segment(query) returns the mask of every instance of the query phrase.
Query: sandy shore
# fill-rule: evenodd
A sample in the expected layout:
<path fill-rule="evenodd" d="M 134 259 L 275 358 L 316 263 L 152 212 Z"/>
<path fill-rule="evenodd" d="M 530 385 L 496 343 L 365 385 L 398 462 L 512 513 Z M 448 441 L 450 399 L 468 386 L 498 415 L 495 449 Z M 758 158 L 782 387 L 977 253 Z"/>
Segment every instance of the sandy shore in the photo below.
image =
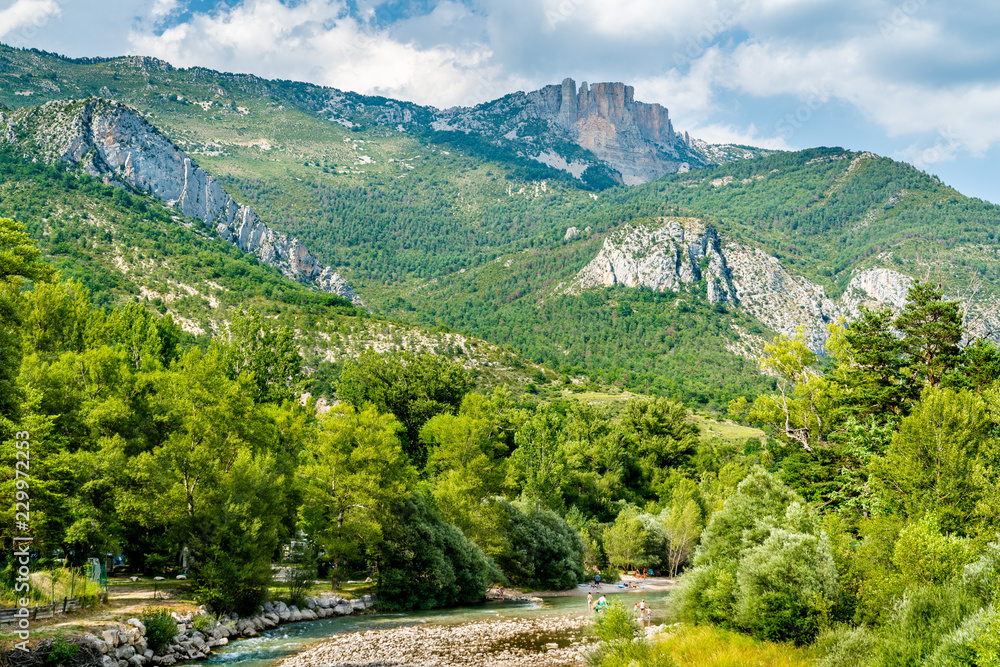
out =
<path fill-rule="evenodd" d="M 596 641 L 587 636 L 588 619 L 577 616 L 555 616 L 529 619 L 496 619 L 452 625 L 425 624 L 347 634 L 337 636 L 279 663 L 278 667 L 439 667 L 455 665 L 466 667 L 558 667 L 584 665 L 582 653 L 586 644 Z"/>
<path fill-rule="evenodd" d="M 630 575 L 624 577 L 618 582 L 614 584 L 602 584 L 598 587 L 592 586 L 579 586 L 572 589 L 561 591 L 537 591 L 528 593 L 524 595 L 543 597 L 562 596 L 585 596 L 590 592 L 596 598 L 603 594 L 635 593 L 652 592 L 667 592 L 677 587 L 679 580 L 663 577 L 648 577 L 644 579 L 637 579 Z M 617 585 L 627 583 L 633 584 L 633 588 L 619 588 Z"/>

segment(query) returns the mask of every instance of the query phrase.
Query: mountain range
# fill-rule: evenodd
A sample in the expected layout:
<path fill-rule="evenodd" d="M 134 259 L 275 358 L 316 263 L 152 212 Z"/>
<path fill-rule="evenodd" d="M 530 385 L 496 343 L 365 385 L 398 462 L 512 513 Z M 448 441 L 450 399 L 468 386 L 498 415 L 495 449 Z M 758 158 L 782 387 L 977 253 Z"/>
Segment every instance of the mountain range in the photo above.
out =
<path fill-rule="evenodd" d="M 99 290 L 117 284 L 114 299 L 139 298 L 188 322 L 192 333 L 221 328 L 241 289 L 293 318 L 316 363 L 332 363 L 383 336 L 382 350 L 419 345 L 456 354 L 490 368 L 525 385 L 546 377 L 546 370 L 717 405 L 770 382 L 757 373 L 754 355 L 773 334 L 803 335 L 821 351 L 828 324 L 853 318 L 862 304 L 901 306 L 914 279 L 936 281 L 962 303 L 973 334 L 990 335 L 1000 322 L 996 207 L 964 196 L 913 167 L 868 153 L 826 147 L 792 153 L 706 143 L 675 129 L 666 108 L 636 101 L 631 85 L 560 83 L 472 107 L 442 110 L 306 84 L 181 68 L 150 58 L 76 59 L 0 46 L 0 133 L 7 176 L 0 188 L 0 214 L 22 218 L 59 265 Z M 202 266 L 185 282 L 161 268 L 191 264 L 191 255 L 214 253 L 231 265 L 242 252 L 256 274 L 234 275 L 226 286 Z M 253 279 L 296 295 L 329 293 L 340 315 L 294 305 L 252 289 Z M 38 188 L 65 188 L 64 206 L 53 206 Z M 155 239 L 172 223 L 186 235 L 167 245 Z M 136 206 L 161 230 L 137 232 Z M 133 246 L 124 246 L 119 230 L 131 225 Z M 128 195 L 126 210 L 107 193 Z M 82 193 L 67 177 L 92 183 Z"/>

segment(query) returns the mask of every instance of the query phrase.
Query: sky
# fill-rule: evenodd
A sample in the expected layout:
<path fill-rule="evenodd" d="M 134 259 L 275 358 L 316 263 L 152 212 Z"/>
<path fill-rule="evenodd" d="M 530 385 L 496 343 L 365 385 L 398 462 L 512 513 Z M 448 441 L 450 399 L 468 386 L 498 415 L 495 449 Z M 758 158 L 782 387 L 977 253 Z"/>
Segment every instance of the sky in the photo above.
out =
<path fill-rule="evenodd" d="M 1000 203 L 1000 38 L 1000 2 L 989 0 L 380 0 L 0 0 L 0 42 L 19 47 L 32 47 L 76 57 L 135 54 L 159 57 L 178 67 L 201 66 L 218 70 L 305 81 L 441 107 L 476 104 L 519 90 L 532 90 L 568 77 L 587 82 L 622 81 L 635 86 L 635 99 L 667 106 L 675 128 L 705 140 L 786 149 L 831 146 L 870 151 L 914 164 L 968 195 Z"/>

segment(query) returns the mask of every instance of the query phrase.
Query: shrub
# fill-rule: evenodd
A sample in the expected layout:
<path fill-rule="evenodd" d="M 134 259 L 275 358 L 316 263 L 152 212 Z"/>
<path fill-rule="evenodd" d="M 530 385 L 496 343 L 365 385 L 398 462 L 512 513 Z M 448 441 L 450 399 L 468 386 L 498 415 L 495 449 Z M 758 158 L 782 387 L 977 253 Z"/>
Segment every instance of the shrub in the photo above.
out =
<path fill-rule="evenodd" d="M 80 652 L 81 648 L 78 644 L 72 643 L 65 638 L 60 632 L 52 640 L 44 659 L 46 664 L 51 665 L 60 665 L 74 658 Z"/>
<path fill-rule="evenodd" d="M 487 586 L 501 574 L 495 564 L 456 527 L 444 521 L 440 514 L 420 495 L 414 495 L 402 502 L 394 515 L 395 521 L 386 527 L 380 562 L 379 603 L 387 609 L 425 609 L 479 602 L 484 599 Z"/>
<path fill-rule="evenodd" d="M 818 661 L 818 667 L 868 667 L 874 658 L 874 654 L 877 644 L 877 638 L 865 625 L 854 627 L 842 625 L 834 628 L 829 628 L 820 633 L 815 644 L 816 649 L 821 655 Z"/>
<path fill-rule="evenodd" d="M 636 636 L 637 625 L 632 613 L 619 599 L 612 599 L 604 611 L 599 614 L 594 623 L 594 632 L 600 640 L 605 642 L 630 641 Z"/>
<path fill-rule="evenodd" d="M 178 633 L 177 623 L 167 611 L 153 608 L 146 608 L 139 617 L 146 630 L 145 634 L 147 645 L 152 651 L 157 652 L 171 641 Z"/>
<path fill-rule="evenodd" d="M 819 536 L 774 529 L 764 543 L 748 551 L 740 562 L 737 574 L 737 586 L 734 622 L 761 640 L 792 640 L 799 644 L 809 642 L 829 621 L 829 613 L 840 595 L 836 569 L 825 535 Z"/>
<path fill-rule="evenodd" d="M 695 623 L 710 622 L 726 624 L 742 629 L 761 639 L 802 642 L 809 642 L 829 620 L 840 595 L 836 569 L 829 543 L 821 529 L 818 516 L 795 494 L 763 469 L 758 468 L 745 479 L 705 529 L 694 560 L 695 567 L 684 576 L 677 603 L 681 618 Z"/>
<path fill-rule="evenodd" d="M 193 629 L 201 633 L 205 633 L 215 627 L 217 620 L 212 616 L 208 614 L 196 614 L 192 620 L 192 625 Z"/>
<path fill-rule="evenodd" d="M 978 606 L 972 596 L 958 587 L 937 585 L 909 589 L 895 604 L 888 622 L 881 631 L 880 655 L 875 664 L 882 666 L 922 664 L 933 653 L 944 638 L 958 628 Z"/>

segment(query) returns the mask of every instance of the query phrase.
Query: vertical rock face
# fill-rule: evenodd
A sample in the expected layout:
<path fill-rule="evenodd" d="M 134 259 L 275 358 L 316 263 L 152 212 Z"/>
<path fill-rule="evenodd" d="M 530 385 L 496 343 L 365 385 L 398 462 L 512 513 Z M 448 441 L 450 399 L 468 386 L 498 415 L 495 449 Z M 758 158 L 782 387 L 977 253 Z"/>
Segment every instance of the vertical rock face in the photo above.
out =
<path fill-rule="evenodd" d="M 732 147 L 714 147 L 711 156 L 700 144 L 674 131 L 667 109 L 658 104 L 638 102 L 634 99 L 634 88 L 621 82 L 588 84 L 583 81 L 578 88 L 573 79 L 567 78 L 561 84 L 547 86 L 535 91 L 517 93 L 471 108 L 455 108 L 437 112 L 431 127 L 438 130 L 458 131 L 490 137 L 499 145 L 510 145 L 517 152 L 569 171 L 578 177 L 589 164 L 606 165 L 618 173 L 625 184 L 636 184 L 649 181 L 662 175 L 727 160 Z M 562 152 L 568 142 L 589 151 L 589 156 L 581 156 L 579 151 Z M 566 166 L 557 166 L 551 158 L 552 150 L 564 157 Z M 750 156 L 740 152 L 738 160 Z"/>
<path fill-rule="evenodd" d="M 45 161 L 81 164 L 90 175 L 103 178 L 108 183 L 119 182 L 150 193 L 186 215 L 204 221 L 215 228 L 219 236 L 297 281 L 313 284 L 326 291 L 360 302 L 346 281 L 331 269 L 320 264 L 298 239 L 275 231 L 262 222 L 252 208 L 238 203 L 215 180 L 130 107 L 101 99 L 92 99 L 84 101 L 50 102 L 38 108 L 0 115 L 0 138 L 24 148 Z"/>
<path fill-rule="evenodd" d="M 828 326 L 843 319 L 849 321 L 857 317 L 860 307 L 889 307 L 897 311 L 905 305 L 909 288 L 915 283 L 911 277 L 887 268 L 870 268 L 855 274 L 840 299 L 830 299 L 822 286 L 788 272 L 778 259 L 760 249 L 721 240 L 715 230 L 694 219 L 662 219 L 622 229 L 609 235 L 597 256 L 578 273 L 570 288 L 574 290 L 618 285 L 678 291 L 704 280 L 709 303 L 734 302 L 774 332 L 790 336 L 802 335 L 813 350 L 821 351 L 829 335 Z M 1000 329 L 1000 298 L 990 301 L 962 302 L 969 336 L 985 335 Z"/>
<path fill-rule="evenodd" d="M 694 219 L 661 219 L 657 223 L 635 227 L 630 226 L 606 238 L 601 251 L 577 276 L 577 286 L 582 289 L 599 286 L 612 286 L 619 284 L 629 287 L 644 286 L 654 290 L 678 290 L 704 279 L 709 302 L 716 303 L 737 300 L 727 263 L 721 251 L 720 240 L 715 230 Z"/>

